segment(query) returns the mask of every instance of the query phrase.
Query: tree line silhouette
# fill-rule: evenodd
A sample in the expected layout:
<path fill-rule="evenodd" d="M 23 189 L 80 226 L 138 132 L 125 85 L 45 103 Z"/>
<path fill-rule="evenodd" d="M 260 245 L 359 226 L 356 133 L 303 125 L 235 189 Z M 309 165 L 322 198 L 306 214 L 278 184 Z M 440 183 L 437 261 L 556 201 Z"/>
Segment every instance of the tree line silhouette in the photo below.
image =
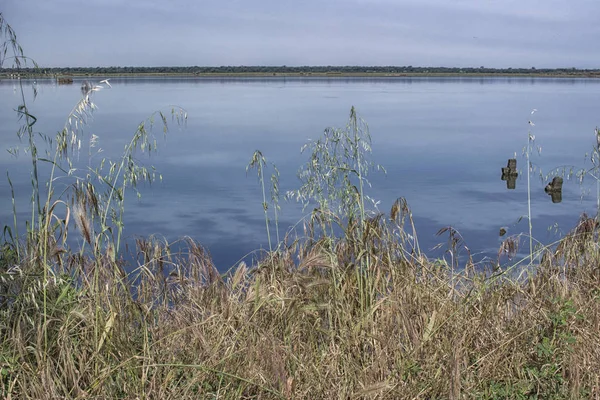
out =
<path fill-rule="evenodd" d="M 220 66 L 216 67 L 206 66 L 192 66 L 126 67 L 120 66 L 98 67 L 81 67 L 21 68 L 17 70 L 10 68 L 0 68 L 0 74 L 7 75 L 18 73 L 28 75 L 94 75 L 117 74 L 187 74 L 192 75 L 215 74 L 288 74 L 306 75 L 315 74 L 391 74 L 395 75 L 408 74 L 474 74 L 489 75 L 493 74 L 514 75 L 553 75 L 576 76 L 600 76 L 600 69 L 552 68 L 488 68 L 483 66 L 477 67 L 424 67 L 402 66 L 284 66 Z"/>

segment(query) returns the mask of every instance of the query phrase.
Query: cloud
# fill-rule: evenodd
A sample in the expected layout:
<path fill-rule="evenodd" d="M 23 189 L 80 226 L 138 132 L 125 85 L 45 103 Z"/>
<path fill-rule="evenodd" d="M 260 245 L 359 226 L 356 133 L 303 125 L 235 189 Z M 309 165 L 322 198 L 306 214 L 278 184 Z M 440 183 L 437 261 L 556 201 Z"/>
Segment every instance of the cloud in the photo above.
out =
<path fill-rule="evenodd" d="M 208 0 L 200 2 L 188 0 L 157 1 L 88 0 L 27 1 L 8 0 L 4 15 L 17 31 L 27 52 L 44 65 L 300 65 L 314 64 L 471 66 L 558 67 L 566 66 L 597 67 L 595 39 L 600 29 L 593 19 L 600 11 L 600 4 L 587 0 L 568 2 L 556 0 L 456 0 L 451 2 L 439 0 L 339 0 L 294 2 L 289 0 L 252 2 L 236 0 Z"/>

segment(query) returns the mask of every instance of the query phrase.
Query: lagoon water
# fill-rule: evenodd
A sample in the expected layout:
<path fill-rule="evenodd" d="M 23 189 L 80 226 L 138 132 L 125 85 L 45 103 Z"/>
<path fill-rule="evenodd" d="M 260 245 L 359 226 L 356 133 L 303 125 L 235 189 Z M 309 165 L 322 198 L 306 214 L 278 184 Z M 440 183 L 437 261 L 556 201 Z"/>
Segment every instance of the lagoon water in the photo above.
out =
<path fill-rule="evenodd" d="M 173 123 L 165 140 L 160 129 L 155 130 L 160 151 L 150 157 L 138 153 L 138 160 L 156 167 L 164 181 L 140 186 L 141 200 L 129 194 L 125 212 L 125 238 L 130 244 L 136 236 L 160 235 L 171 241 L 187 235 L 207 247 L 219 269 L 225 271 L 254 250 L 268 247 L 264 224 L 261 190 L 254 170 L 246 174 L 245 167 L 256 149 L 279 168 L 281 192 L 299 187 L 296 171 L 309 157 L 299 150 L 308 139 L 317 139 L 326 127 L 344 127 L 352 105 L 369 125 L 372 137 L 374 162 L 387 168 L 387 174 L 371 172 L 368 195 L 378 201 L 378 210 L 388 213 L 394 199 L 405 196 L 415 218 L 421 248 L 440 256 L 443 250 L 430 250 L 448 238 L 434 235 L 441 227 L 452 226 L 458 230 L 477 260 L 496 256 L 501 239 L 498 233 L 502 226 L 511 234 L 527 231 L 527 206 L 524 148 L 529 130 L 542 150 L 531 155 L 536 171 L 532 176 L 532 206 L 534 237 L 545 244 L 574 227 L 581 213 L 596 214 L 596 182 L 588 174 L 581 185 L 575 178 L 564 181 L 562 203 L 553 203 L 543 189 L 550 178 L 539 179 L 557 167 L 592 168 L 588 155 L 596 142 L 593 129 L 600 123 L 600 80 L 539 78 L 288 78 L 222 79 L 194 78 L 111 78 L 112 88 L 94 94 L 97 109 L 85 132 L 99 136 L 100 157 L 117 158 L 140 122 L 156 110 L 169 111 L 172 105 L 182 106 L 189 115 L 184 129 Z M 4 80 L 0 82 L 0 134 L 3 150 L 0 154 L 0 225 L 12 225 L 11 195 L 5 171 L 9 173 L 15 188 L 19 220 L 28 219 L 30 189 L 29 156 L 15 135 L 20 125 L 15 110 L 21 102 L 17 80 Z M 82 78 L 72 84 L 57 86 L 52 80 L 35 81 L 38 94 L 33 101 L 31 87 L 34 81 L 23 81 L 31 112 L 38 118 L 34 130 L 51 136 L 61 130 L 71 109 L 79 101 Z M 281 201 L 281 230 L 296 224 L 304 214 L 297 203 Z M 513 191 L 500 178 L 501 169 L 515 154 L 521 171 Z M 19 145 L 22 154 L 16 159 L 3 149 Z M 84 147 L 80 157 L 87 159 L 89 150 Z"/>

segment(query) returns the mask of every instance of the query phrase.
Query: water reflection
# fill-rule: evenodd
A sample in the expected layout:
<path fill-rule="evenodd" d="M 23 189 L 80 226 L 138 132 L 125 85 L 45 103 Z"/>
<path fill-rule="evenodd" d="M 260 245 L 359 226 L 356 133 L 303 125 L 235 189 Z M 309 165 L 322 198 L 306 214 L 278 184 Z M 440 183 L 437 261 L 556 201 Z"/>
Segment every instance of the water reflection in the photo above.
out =
<path fill-rule="evenodd" d="M 385 166 L 387 174 L 372 173 L 367 193 L 384 211 L 400 196 L 406 198 L 413 214 L 420 247 L 431 257 L 444 256 L 443 250 L 433 250 L 439 241 L 434 232 L 449 224 L 459 231 L 476 258 L 497 257 L 500 225 L 513 234 L 528 231 L 526 220 L 520 220 L 526 208 L 526 184 L 516 188 L 518 155 L 509 163 L 506 157 L 521 150 L 524 135 L 522 124 L 532 108 L 538 108 L 544 154 L 533 159 L 538 170 L 551 171 L 558 165 L 579 165 L 583 154 L 589 151 L 589 132 L 597 123 L 597 105 L 600 101 L 600 80 L 570 79 L 547 79 L 507 78 L 360 78 L 203 78 L 199 77 L 110 78 L 113 89 L 97 94 L 98 110 L 85 132 L 98 136 L 104 158 L 117 160 L 138 123 L 148 117 L 148 112 L 172 103 L 185 107 L 190 117 L 185 131 L 174 129 L 165 141 L 157 130 L 159 152 L 150 159 L 138 154 L 141 161 L 153 166 L 165 179 L 157 185 L 140 187 L 141 199 L 127 198 L 124 238 L 162 234 L 171 242 L 188 235 L 207 247 L 220 269 L 225 270 L 254 250 L 267 247 L 261 191 L 254 177 L 246 176 L 245 168 L 253 150 L 260 149 L 281 172 L 281 193 L 298 188 L 296 170 L 308 160 L 299 150 L 309 139 L 317 139 L 327 126 L 342 127 L 353 104 L 368 124 L 373 138 L 373 162 Z M 14 81 L 4 80 L 0 82 L 0 134 L 4 147 L 20 146 L 23 155 L 18 159 L 0 151 L 0 172 L 5 176 L 8 170 L 14 189 L 18 221 L 27 221 L 31 189 L 28 159 L 16 135 L 20 123 L 14 111 L 22 101 L 13 91 Z M 571 191 L 560 204 L 551 204 L 543 190 L 552 177 L 545 181 L 531 180 L 531 204 L 535 217 L 533 237 L 547 244 L 556 238 L 547 228 L 555 223 L 569 228 L 582 212 L 597 212 L 595 200 Z M 102 78 L 75 77 L 72 85 L 57 85 L 55 80 L 37 80 L 38 97 L 29 106 L 38 119 L 35 129 L 51 136 L 65 125 L 65 117 L 81 97 L 79 86 L 87 79 L 94 82 Z M 302 237 L 302 212 L 299 204 L 282 202 L 280 230 L 295 226 Z M 6 178 L 0 180 L 0 227 L 13 224 L 11 189 Z M 498 165 L 516 173 L 502 174 L 508 190 L 497 182 Z M 81 161 L 88 163 L 87 146 L 84 142 Z M 33 80 L 24 80 L 23 84 L 33 85 Z M 557 190 L 549 197 L 560 198 Z"/>
<path fill-rule="evenodd" d="M 381 76 L 375 77 L 343 76 L 234 76 L 222 75 L 224 76 L 118 76 L 110 77 L 110 82 L 130 86 L 139 85 L 140 83 L 151 84 L 163 83 L 174 84 L 237 84 L 260 83 L 266 84 L 281 83 L 295 83 L 308 85 L 325 83 L 348 84 L 364 83 L 385 85 L 394 84 L 419 84 L 428 85 L 432 84 L 491 85 L 495 86 L 508 85 L 522 86 L 547 85 L 567 86 L 582 85 L 600 85 L 600 79 L 548 77 L 500 77 L 454 76 L 450 77 L 436 76 L 397 76 L 389 77 Z M 100 80 L 105 77 L 88 77 L 77 76 L 68 78 L 68 83 L 77 84 L 87 79 L 93 81 Z M 58 80 L 51 78 L 39 78 L 39 83 L 47 85 L 55 85 Z M 13 85 L 16 80 L 6 79 L 0 79 L 0 85 L 9 84 Z M 20 81 L 24 83 L 30 83 L 34 80 L 25 78 Z M 57 83 L 62 83 L 62 77 Z"/>

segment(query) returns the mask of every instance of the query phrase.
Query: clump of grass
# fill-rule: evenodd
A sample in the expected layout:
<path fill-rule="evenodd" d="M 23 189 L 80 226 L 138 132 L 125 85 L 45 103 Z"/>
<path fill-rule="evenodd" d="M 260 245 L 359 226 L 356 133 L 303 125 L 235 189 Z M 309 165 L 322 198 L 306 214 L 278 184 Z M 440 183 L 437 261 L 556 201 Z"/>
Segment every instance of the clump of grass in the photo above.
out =
<path fill-rule="evenodd" d="M 370 168 L 384 169 L 380 166 L 374 166 L 370 159 L 371 147 L 371 137 L 368 125 L 358 115 L 352 106 L 346 127 L 342 129 L 329 127 L 324 131 L 322 137 L 303 146 L 301 152 L 310 151 L 309 161 L 297 173 L 302 185 L 298 190 L 288 192 L 286 196 L 303 202 L 305 209 L 310 205 L 315 207 L 312 212 L 310 228 L 311 236 L 314 236 L 315 224 L 319 227 L 325 243 L 334 246 L 339 231 L 353 240 L 348 241 L 351 245 L 368 244 L 364 237 L 369 233 L 367 201 L 368 197 L 365 192 L 365 186 L 371 186 L 367 178 Z M 373 300 L 373 292 L 369 285 L 373 268 L 370 252 L 356 252 L 357 257 L 353 260 L 354 270 L 360 287 L 359 296 L 363 311 L 368 308 L 367 304 Z"/>
<path fill-rule="evenodd" d="M 374 167 L 369 158 L 371 151 L 371 138 L 368 126 L 358 115 L 353 106 L 345 129 L 333 128 L 327 128 L 320 139 L 311 141 L 302 147 L 301 152 L 310 151 L 310 159 L 300 170 L 298 176 L 301 182 L 301 186 L 298 190 L 289 192 L 286 196 L 302 201 L 305 207 L 312 204 L 326 215 L 336 215 L 343 216 L 350 221 L 357 221 L 360 226 L 366 219 L 367 214 L 366 203 L 368 198 L 365 193 L 365 186 L 371 185 L 367 179 L 369 170 Z M 331 220 L 324 227 L 330 234 L 334 235 Z M 375 168 L 382 169 L 381 165 Z"/>

